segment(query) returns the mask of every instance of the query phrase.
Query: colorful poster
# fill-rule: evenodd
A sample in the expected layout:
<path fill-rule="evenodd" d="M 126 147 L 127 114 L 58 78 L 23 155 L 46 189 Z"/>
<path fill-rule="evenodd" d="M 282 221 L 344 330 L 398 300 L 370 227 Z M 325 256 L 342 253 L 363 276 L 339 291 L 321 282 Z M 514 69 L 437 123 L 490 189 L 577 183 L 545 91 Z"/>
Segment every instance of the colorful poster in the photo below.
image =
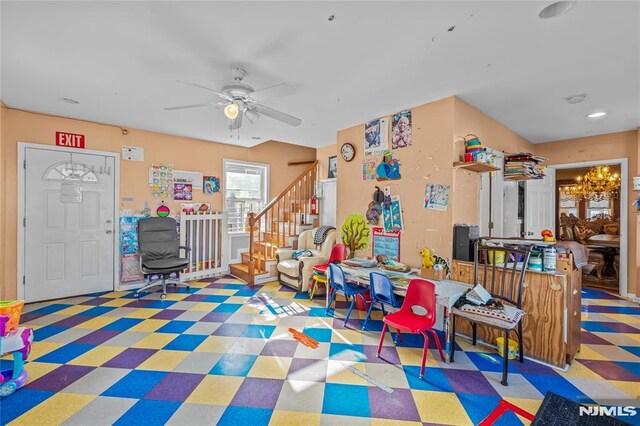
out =
<path fill-rule="evenodd" d="M 424 208 L 431 209 L 439 211 L 446 211 L 448 206 L 450 186 L 446 185 L 432 184 L 427 184 L 425 189 Z"/>
<path fill-rule="evenodd" d="M 203 178 L 203 190 L 206 195 L 210 195 L 220 191 L 220 181 L 219 177 L 211 176 L 206 176 L 204 177 Z"/>
<path fill-rule="evenodd" d="M 403 111 L 393 115 L 392 122 L 392 148 L 395 149 L 413 146 L 412 145 L 412 134 L 411 111 Z"/>
<path fill-rule="evenodd" d="M 376 168 L 378 164 L 377 160 L 372 159 L 368 159 L 363 161 L 362 168 L 362 180 L 366 181 L 375 180 L 376 178 Z"/>
<path fill-rule="evenodd" d="M 174 188 L 173 192 L 175 201 L 179 201 L 184 200 L 189 201 L 193 199 L 193 191 L 192 184 L 182 183 L 174 183 Z"/>
<path fill-rule="evenodd" d="M 384 230 L 388 232 L 396 230 L 402 230 L 403 228 L 402 211 L 399 196 L 392 196 L 389 206 L 383 206 L 383 220 Z"/>
<path fill-rule="evenodd" d="M 388 259 L 400 262 L 400 230 L 386 232 L 383 228 L 375 227 L 373 229 L 373 257 L 375 260 L 377 255 L 385 255 Z"/>
<path fill-rule="evenodd" d="M 388 138 L 389 134 L 388 123 L 388 117 L 372 120 L 366 123 L 365 126 L 364 156 L 377 155 L 381 155 L 388 150 Z"/>
<path fill-rule="evenodd" d="M 173 166 L 168 164 L 153 164 L 149 169 L 148 183 L 152 191 L 153 198 L 158 198 L 165 199 L 173 197 L 174 182 L 173 171 Z"/>

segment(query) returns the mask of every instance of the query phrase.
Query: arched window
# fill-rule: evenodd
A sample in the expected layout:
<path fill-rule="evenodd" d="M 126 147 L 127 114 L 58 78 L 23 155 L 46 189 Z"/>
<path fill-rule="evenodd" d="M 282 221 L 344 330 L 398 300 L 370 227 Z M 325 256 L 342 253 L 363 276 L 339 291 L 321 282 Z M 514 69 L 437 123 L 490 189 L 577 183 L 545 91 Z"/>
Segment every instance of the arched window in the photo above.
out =
<path fill-rule="evenodd" d="M 96 173 L 84 164 L 65 161 L 61 162 L 55 163 L 45 170 L 42 179 L 45 181 L 62 181 L 71 179 L 85 183 L 98 183 L 98 179 Z"/>

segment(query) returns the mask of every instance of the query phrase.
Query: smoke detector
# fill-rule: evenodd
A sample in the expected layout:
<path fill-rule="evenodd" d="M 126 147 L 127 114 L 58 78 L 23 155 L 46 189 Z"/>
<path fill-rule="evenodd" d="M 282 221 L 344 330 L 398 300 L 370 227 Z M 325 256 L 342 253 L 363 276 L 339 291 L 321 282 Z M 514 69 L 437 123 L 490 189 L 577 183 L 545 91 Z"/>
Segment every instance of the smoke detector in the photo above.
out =
<path fill-rule="evenodd" d="M 565 100 L 570 104 L 577 104 L 582 102 L 586 99 L 587 95 L 588 94 L 577 94 L 579 95 L 574 95 L 566 97 Z"/>

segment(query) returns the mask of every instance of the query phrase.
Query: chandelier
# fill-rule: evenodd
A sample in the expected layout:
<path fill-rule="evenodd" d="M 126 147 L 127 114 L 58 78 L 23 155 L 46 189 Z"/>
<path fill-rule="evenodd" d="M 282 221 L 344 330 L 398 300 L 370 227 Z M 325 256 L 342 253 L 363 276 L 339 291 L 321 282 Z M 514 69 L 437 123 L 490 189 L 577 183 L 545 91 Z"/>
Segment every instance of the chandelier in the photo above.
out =
<path fill-rule="evenodd" d="M 621 180 L 618 173 L 612 173 L 609 166 L 597 166 L 592 168 L 583 176 L 578 176 L 576 184 L 563 187 L 563 192 L 567 195 L 579 200 L 588 200 L 599 201 L 611 198 L 617 198 L 621 184 Z"/>

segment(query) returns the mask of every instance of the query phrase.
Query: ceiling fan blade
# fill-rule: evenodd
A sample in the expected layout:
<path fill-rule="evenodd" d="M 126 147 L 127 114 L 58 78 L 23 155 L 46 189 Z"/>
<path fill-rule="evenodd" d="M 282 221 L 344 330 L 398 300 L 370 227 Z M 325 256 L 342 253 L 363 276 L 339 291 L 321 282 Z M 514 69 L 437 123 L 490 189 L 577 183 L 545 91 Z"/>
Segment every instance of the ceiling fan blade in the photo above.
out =
<path fill-rule="evenodd" d="M 211 92 L 221 98 L 229 101 L 233 100 L 233 98 L 223 93 L 210 88 L 196 83 L 177 80 L 180 83 L 200 88 L 208 91 Z"/>
<path fill-rule="evenodd" d="M 265 100 L 280 97 L 296 94 L 296 90 L 291 86 L 285 83 L 280 84 L 276 85 L 265 88 L 251 93 L 250 97 L 256 101 L 261 102 Z"/>
<path fill-rule="evenodd" d="M 179 106 L 167 107 L 163 109 L 169 111 L 175 110 L 178 110 L 203 107 L 213 104 L 213 102 L 208 102 L 210 103 L 196 104 Z"/>
<path fill-rule="evenodd" d="M 272 118 L 290 125 L 295 127 L 300 125 L 302 122 L 302 120 L 298 118 L 285 113 L 263 105 L 257 104 L 252 105 L 252 109 L 262 115 Z"/>

